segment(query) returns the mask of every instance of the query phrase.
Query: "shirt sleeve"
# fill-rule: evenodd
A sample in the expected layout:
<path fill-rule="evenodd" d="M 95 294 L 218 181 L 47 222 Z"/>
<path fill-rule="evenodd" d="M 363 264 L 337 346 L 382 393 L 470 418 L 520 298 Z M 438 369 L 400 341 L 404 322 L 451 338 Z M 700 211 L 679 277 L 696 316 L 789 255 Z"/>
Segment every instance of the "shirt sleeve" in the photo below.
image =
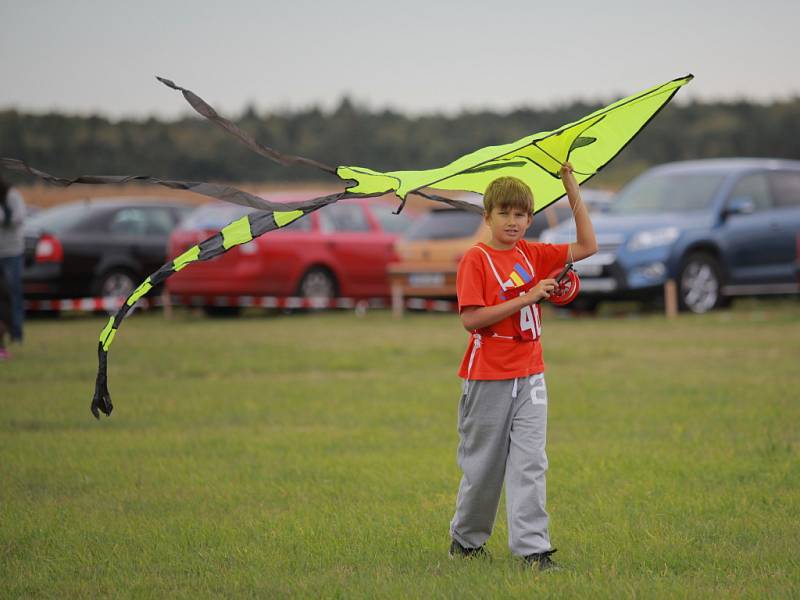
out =
<path fill-rule="evenodd" d="M 541 278 L 545 278 L 554 270 L 563 268 L 568 260 L 569 244 L 527 243 L 531 252 L 536 258 L 537 275 Z"/>
<path fill-rule="evenodd" d="M 482 307 L 487 305 L 484 295 L 483 274 L 483 267 L 479 256 L 472 252 L 467 252 L 462 259 L 459 264 L 457 272 L 456 282 L 459 312 L 461 312 L 465 307 L 472 306 Z"/>

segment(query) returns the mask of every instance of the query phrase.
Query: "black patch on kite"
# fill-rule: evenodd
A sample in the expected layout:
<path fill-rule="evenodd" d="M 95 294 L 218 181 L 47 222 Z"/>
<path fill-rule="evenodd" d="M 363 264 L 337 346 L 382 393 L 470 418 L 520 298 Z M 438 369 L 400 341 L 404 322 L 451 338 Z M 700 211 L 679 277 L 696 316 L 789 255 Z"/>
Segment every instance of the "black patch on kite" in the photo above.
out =
<path fill-rule="evenodd" d="M 596 142 L 598 138 L 592 137 L 588 137 L 580 136 L 575 139 L 572 144 L 569 150 L 569 153 L 578 148 L 584 147 L 592 144 Z"/>
<path fill-rule="evenodd" d="M 526 165 L 525 159 L 521 161 L 508 161 L 500 163 L 496 163 L 488 164 L 472 168 L 463 172 L 466 174 L 479 173 L 503 169 L 510 167 L 522 167 Z"/>
<path fill-rule="evenodd" d="M 150 276 L 151 283 L 154 287 L 161 284 L 175 272 L 173 266 L 173 260 L 161 266 L 155 273 Z"/>
<path fill-rule="evenodd" d="M 198 244 L 200 251 L 198 259 L 202 261 L 211 259 L 225 252 L 223 244 L 223 237 L 221 233 L 217 233 Z"/>

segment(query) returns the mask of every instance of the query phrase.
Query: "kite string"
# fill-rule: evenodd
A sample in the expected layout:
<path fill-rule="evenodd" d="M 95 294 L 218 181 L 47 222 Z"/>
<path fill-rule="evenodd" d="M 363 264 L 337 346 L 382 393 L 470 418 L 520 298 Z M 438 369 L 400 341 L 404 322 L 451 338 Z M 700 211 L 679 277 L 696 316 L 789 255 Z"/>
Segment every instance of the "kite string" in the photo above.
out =
<path fill-rule="evenodd" d="M 567 194 L 567 200 L 569 204 L 572 218 L 570 226 L 570 239 L 574 239 L 577 244 L 577 207 L 574 207 L 569 201 L 569 194 Z M 572 243 L 568 243 L 568 247 L 569 259 L 568 264 L 573 266 L 574 262 Z M 562 167 L 566 166 L 566 162 L 560 164 Z M 583 203 L 582 197 L 580 202 Z M 575 171 L 571 169 L 573 173 Z"/>

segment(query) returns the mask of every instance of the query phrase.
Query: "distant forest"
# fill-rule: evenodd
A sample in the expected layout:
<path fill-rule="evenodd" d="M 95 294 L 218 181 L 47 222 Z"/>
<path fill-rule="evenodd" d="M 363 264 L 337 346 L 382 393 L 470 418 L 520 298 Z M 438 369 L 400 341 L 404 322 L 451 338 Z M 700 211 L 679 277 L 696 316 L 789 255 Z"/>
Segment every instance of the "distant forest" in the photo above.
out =
<path fill-rule="evenodd" d="M 179 179 L 258 183 L 321 180 L 325 176 L 308 168 L 283 168 L 251 152 L 211 123 L 197 116 L 168 122 L 154 119 L 112 121 L 102 117 L 72 116 L 58 113 L 36 114 L 8 110 L 0 111 L 0 156 L 20 158 L 41 169 L 63 177 L 85 174 L 142 174 Z M 545 109 L 528 108 L 505 112 L 465 112 L 456 116 L 432 115 L 411 117 L 391 110 L 367 110 L 345 97 L 333 112 L 313 109 L 264 114 L 250 108 L 237 117 L 238 124 L 265 144 L 282 151 L 310 157 L 331 165 L 359 165 L 381 170 L 429 168 L 444 165 L 460 155 L 483 146 L 509 142 L 537 131 L 549 130 L 595 111 L 600 105 L 579 102 Z M 734 156 L 800 158 L 800 98 L 768 104 L 744 102 L 669 104 L 608 168 L 593 179 L 594 186 L 615 188 L 651 165 L 675 160 Z M 31 181 L 6 171 L 9 180 Z"/>

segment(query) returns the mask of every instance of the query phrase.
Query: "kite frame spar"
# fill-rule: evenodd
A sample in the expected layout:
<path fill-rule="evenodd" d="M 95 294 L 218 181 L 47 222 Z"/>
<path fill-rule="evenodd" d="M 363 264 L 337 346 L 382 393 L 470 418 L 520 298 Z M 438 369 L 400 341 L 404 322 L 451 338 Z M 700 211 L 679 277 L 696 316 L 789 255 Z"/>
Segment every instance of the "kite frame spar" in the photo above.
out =
<path fill-rule="evenodd" d="M 193 192 L 256 209 L 162 266 L 134 290 L 101 332 L 98 347 L 98 372 L 90 411 L 98 420 L 100 411 L 109 417 L 113 409 L 107 383 L 107 354 L 117 330 L 135 303 L 155 286 L 193 262 L 208 260 L 268 232 L 285 226 L 325 206 L 346 198 L 370 198 L 393 192 L 400 198 L 397 214 L 403 209 L 408 195 L 412 194 L 468 211 L 482 213 L 481 208 L 466 202 L 421 191 L 425 188 L 474 190 L 475 180 L 467 185 L 462 176 L 478 176 L 478 180 L 516 174 L 515 168 L 535 166 L 555 178 L 559 178 L 559 168 L 568 161 L 573 150 L 593 144 L 598 138 L 583 136 L 588 130 L 602 122 L 612 111 L 663 95 L 652 111 L 644 110 L 646 118 L 632 133 L 624 132 L 622 144 L 611 143 L 612 153 L 589 172 L 575 171 L 583 184 L 618 155 L 693 76 L 687 75 L 616 102 L 578 121 L 549 132 L 534 134 L 510 144 L 483 148 L 457 159 L 444 167 L 422 171 L 399 171 L 383 173 L 358 167 L 332 167 L 312 159 L 280 152 L 260 143 L 229 120 L 223 117 L 199 96 L 167 79 L 156 77 L 164 85 L 181 92 L 195 111 L 220 126 L 256 153 L 283 166 L 301 166 L 315 168 L 353 184 L 342 192 L 295 203 L 275 203 L 230 186 L 201 182 L 170 180 L 143 175 L 129 176 L 81 176 L 69 179 L 54 176 L 29 166 L 22 160 L 0 157 L 0 166 L 29 174 L 59 186 L 76 184 L 119 184 L 131 182 L 150 183 Z M 535 207 L 536 213 L 562 197 L 564 193 L 556 191 Z M 491 176 L 481 174 L 492 171 Z"/>

